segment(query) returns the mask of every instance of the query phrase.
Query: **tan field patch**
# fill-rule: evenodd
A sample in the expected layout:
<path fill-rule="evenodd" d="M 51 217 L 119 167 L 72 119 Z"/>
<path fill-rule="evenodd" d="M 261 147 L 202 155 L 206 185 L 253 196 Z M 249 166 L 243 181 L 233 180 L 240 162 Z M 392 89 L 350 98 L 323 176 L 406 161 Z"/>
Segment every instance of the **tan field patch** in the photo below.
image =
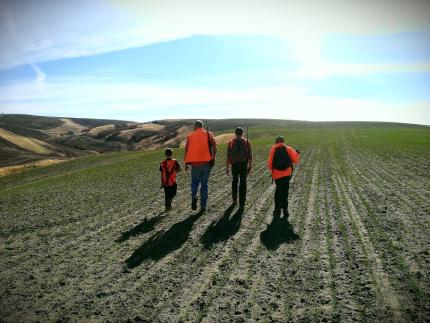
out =
<path fill-rule="evenodd" d="M 88 135 L 96 137 L 101 135 L 106 134 L 106 135 L 115 130 L 115 125 L 113 124 L 108 124 L 110 125 L 106 125 L 93 128 L 88 131 Z"/>
<path fill-rule="evenodd" d="M 0 128 L 0 137 L 14 144 L 19 147 L 37 154 L 45 155 L 49 155 L 54 153 L 55 147 L 49 144 L 34 138 L 31 138 L 19 135 Z"/>
<path fill-rule="evenodd" d="M 141 124 L 137 127 L 140 129 L 142 129 L 148 131 L 160 131 L 164 129 L 165 127 L 166 126 L 162 125 L 151 123 L 144 123 L 146 124 Z"/>
<path fill-rule="evenodd" d="M 42 160 L 22 165 L 11 166 L 3 167 L 0 168 L 0 177 L 6 176 L 11 174 L 23 172 L 36 167 L 44 167 L 62 162 L 66 161 L 67 160 L 51 159 L 44 159 L 46 160 Z"/>
<path fill-rule="evenodd" d="M 126 130 L 120 131 L 117 137 L 124 139 L 128 141 L 136 134 L 138 133 L 151 132 L 159 132 L 165 128 L 165 126 L 151 123 L 147 123 L 149 124 L 142 124 L 137 126 L 137 128 Z"/>
<path fill-rule="evenodd" d="M 218 145 L 219 144 L 225 144 L 229 142 L 230 141 L 235 138 L 235 134 L 234 133 L 230 133 L 228 134 L 224 134 L 216 136 L 214 138 Z"/>
<path fill-rule="evenodd" d="M 77 123 L 70 119 L 62 118 L 61 121 L 63 121 L 63 124 L 57 127 L 43 131 L 47 134 L 55 137 L 59 137 L 63 134 L 71 133 L 76 134 L 78 134 L 85 130 L 89 128 Z"/>

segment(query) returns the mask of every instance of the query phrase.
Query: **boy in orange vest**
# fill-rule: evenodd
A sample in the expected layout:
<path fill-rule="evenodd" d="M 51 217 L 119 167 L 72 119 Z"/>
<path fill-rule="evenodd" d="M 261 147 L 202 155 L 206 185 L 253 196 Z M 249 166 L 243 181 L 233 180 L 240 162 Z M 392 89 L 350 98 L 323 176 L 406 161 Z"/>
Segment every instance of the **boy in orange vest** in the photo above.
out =
<path fill-rule="evenodd" d="M 165 153 L 166 159 L 161 162 L 159 169 L 161 173 L 161 179 L 165 194 L 165 211 L 167 212 L 172 209 L 172 201 L 177 191 L 176 174 L 181 171 L 181 167 L 177 160 L 172 158 L 173 152 L 172 148 L 166 148 Z"/>

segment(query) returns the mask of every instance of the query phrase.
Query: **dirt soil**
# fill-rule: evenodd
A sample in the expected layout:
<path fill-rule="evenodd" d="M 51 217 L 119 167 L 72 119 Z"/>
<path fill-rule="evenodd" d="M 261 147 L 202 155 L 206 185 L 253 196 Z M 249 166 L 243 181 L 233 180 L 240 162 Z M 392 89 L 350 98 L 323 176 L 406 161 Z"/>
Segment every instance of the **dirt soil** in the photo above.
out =
<path fill-rule="evenodd" d="M 156 167 L 163 153 L 154 153 L 153 159 L 123 159 L 95 168 L 74 171 L 32 184 L 0 191 L 0 205 L 9 204 L 2 212 L 0 318 L 7 322 L 87 321 L 132 322 L 349 322 L 425 322 L 430 320 L 430 238 L 430 165 L 428 159 L 390 158 L 345 144 L 327 150 L 321 145 L 304 145 L 301 165 L 296 167 L 290 186 L 289 218 L 272 219 L 274 188 L 268 176 L 266 161 L 268 144 L 255 148 L 254 168 L 248 179 L 248 197 L 243 215 L 230 205 L 230 181 L 221 162 L 211 171 L 209 207 L 205 215 L 190 209 L 189 174 L 183 173 L 178 176 L 179 189 L 171 212 L 163 213 L 163 198 L 158 190 L 159 175 Z"/>

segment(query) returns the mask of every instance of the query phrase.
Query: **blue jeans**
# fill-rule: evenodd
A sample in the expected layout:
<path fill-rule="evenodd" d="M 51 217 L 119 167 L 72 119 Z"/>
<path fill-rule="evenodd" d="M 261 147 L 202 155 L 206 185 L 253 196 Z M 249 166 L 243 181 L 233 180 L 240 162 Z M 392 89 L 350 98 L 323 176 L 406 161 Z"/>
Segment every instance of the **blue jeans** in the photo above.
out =
<path fill-rule="evenodd" d="M 201 208 L 206 208 L 208 197 L 208 181 L 211 170 L 211 166 L 209 164 L 205 164 L 200 166 L 191 166 L 191 175 L 192 179 L 191 184 L 192 197 L 195 198 L 197 195 L 199 185 L 201 185 L 200 190 L 200 204 Z"/>

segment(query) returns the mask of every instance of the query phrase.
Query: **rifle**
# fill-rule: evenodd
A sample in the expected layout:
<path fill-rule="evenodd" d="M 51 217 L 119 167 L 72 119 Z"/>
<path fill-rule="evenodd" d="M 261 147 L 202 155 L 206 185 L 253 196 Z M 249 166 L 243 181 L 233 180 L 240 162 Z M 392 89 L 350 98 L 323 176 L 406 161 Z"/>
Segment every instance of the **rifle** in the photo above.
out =
<path fill-rule="evenodd" d="M 210 139 L 208 123 L 208 120 L 206 120 L 206 127 L 208 143 L 210 155 L 212 159 L 211 159 L 209 163 L 211 167 L 213 167 L 215 163 L 214 159 L 213 158 L 213 153 L 212 144 Z"/>
<path fill-rule="evenodd" d="M 248 134 L 248 124 L 246 127 L 246 137 L 247 141 L 249 141 Z"/>
<path fill-rule="evenodd" d="M 248 163 L 249 161 L 248 157 L 249 155 L 249 139 L 248 135 L 249 137 L 249 133 L 248 124 L 246 127 L 246 144 L 247 160 L 247 174 L 250 174 L 250 171 L 251 169 Z"/>

